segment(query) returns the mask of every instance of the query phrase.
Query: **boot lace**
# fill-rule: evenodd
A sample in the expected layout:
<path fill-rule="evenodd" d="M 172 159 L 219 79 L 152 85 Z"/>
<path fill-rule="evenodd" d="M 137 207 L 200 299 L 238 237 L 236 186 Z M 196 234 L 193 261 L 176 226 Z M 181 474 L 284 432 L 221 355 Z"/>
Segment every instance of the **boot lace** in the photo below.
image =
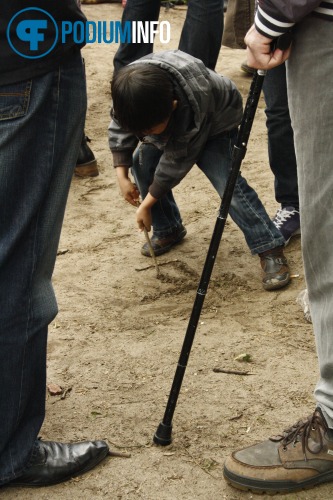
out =
<path fill-rule="evenodd" d="M 280 441 L 284 449 L 290 444 L 296 445 L 297 442 L 301 442 L 305 462 L 307 460 L 306 451 L 312 454 L 319 454 L 323 448 L 324 444 L 323 437 L 328 430 L 327 423 L 317 409 L 314 414 L 305 419 L 299 421 L 291 427 L 284 430 L 282 434 L 270 438 L 270 440 L 277 442 Z M 315 433 L 316 437 L 315 442 L 317 445 L 315 449 L 310 448 L 309 443 L 310 433 Z"/>

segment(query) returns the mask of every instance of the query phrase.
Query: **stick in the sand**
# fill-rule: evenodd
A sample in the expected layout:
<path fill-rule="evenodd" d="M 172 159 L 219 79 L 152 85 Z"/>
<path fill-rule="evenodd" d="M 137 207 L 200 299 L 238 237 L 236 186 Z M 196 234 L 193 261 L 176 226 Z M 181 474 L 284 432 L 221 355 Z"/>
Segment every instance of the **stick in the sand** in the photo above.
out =
<path fill-rule="evenodd" d="M 159 277 L 159 269 L 155 253 L 151 243 L 151 241 L 149 237 L 148 232 L 146 228 L 144 228 L 144 234 L 149 248 L 150 254 L 151 256 L 154 261 L 156 272 L 157 277 Z"/>
<path fill-rule="evenodd" d="M 213 372 L 217 373 L 221 373 L 239 375 L 252 375 L 253 373 L 248 372 L 250 371 L 246 371 L 230 370 L 219 368 L 213 368 Z"/>
<path fill-rule="evenodd" d="M 150 254 L 154 262 L 156 271 L 156 275 L 158 278 L 160 274 L 158 265 L 155 253 L 153 248 L 151 242 L 147 229 L 144 227 L 143 231 L 147 242 Z M 136 206 L 138 207 L 140 206 L 140 202 L 138 199 L 136 202 Z"/>

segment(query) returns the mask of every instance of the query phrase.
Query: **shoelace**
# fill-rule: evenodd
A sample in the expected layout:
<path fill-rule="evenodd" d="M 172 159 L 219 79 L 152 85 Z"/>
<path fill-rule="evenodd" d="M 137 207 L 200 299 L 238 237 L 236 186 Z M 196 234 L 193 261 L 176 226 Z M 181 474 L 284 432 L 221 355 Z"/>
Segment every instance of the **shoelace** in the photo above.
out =
<path fill-rule="evenodd" d="M 274 218 L 274 222 L 275 226 L 279 229 L 286 220 L 288 219 L 297 212 L 295 209 L 291 211 L 284 209 L 278 209 L 278 210 Z"/>
<path fill-rule="evenodd" d="M 325 420 L 317 410 L 314 414 L 305 419 L 299 421 L 289 428 L 283 431 L 283 434 L 270 438 L 274 442 L 280 441 L 285 449 L 289 443 L 295 444 L 301 440 L 305 462 L 307 459 L 306 454 L 306 450 L 313 454 L 319 454 L 323 447 L 323 434 L 329 430 Z M 319 445 L 318 449 L 314 450 L 310 448 L 308 443 L 311 432 L 316 432 L 319 441 Z"/>

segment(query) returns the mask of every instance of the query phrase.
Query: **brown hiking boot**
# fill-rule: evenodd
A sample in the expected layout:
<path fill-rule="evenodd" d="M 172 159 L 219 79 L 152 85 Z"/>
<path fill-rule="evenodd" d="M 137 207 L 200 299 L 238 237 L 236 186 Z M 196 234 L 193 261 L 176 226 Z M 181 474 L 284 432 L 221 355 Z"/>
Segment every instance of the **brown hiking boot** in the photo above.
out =
<path fill-rule="evenodd" d="M 151 240 L 151 244 L 155 255 L 158 256 L 163 254 L 167 252 L 175 245 L 181 242 L 185 236 L 186 236 L 187 232 L 186 228 L 182 225 L 181 225 L 167 236 L 163 238 L 159 238 L 159 237 L 153 234 Z M 141 249 L 141 254 L 148 257 L 152 257 L 151 256 L 148 244 L 149 243 L 145 243 Z"/>
<path fill-rule="evenodd" d="M 226 461 L 224 467 L 224 477 L 229 484 L 241 490 L 249 490 L 253 492 L 262 494 L 287 493 L 309 488 L 326 482 L 333 481 L 333 432 L 328 427 L 321 410 L 317 408 L 314 413 L 306 419 L 301 420 L 278 436 L 273 437 L 268 440 L 235 452 Z"/>
<path fill-rule="evenodd" d="M 261 266 L 263 271 L 263 277 L 262 282 L 265 290 L 273 290 L 281 288 L 289 284 L 290 280 L 290 275 L 287 260 L 283 252 L 283 246 L 272 249 L 259 254 Z"/>

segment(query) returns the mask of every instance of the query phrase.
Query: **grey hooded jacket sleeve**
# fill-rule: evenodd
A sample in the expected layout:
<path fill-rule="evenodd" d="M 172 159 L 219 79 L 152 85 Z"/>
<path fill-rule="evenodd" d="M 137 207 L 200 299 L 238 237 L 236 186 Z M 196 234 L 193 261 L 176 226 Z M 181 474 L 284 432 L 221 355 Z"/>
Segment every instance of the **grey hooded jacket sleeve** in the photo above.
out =
<path fill-rule="evenodd" d="M 157 166 L 153 182 L 149 189 L 150 194 L 157 199 L 161 197 L 180 182 L 196 162 L 209 138 L 219 134 L 233 130 L 239 125 L 242 115 L 242 98 L 234 84 L 227 78 L 221 76 L 205 67 L 201 61 L 180 51 L 167 51 L 147 56 L 133 63 L 155 64 L 164 69 L 170 74 L 175 87 L 178 104 L 173 117 L 173 127 L 166 143 L 161 146 L 158 140 L 158 136 L 145 136 L 144 142 L 153 144 L 162 149 L 163 153 Z M 139 140 L 121 130 L 113 119 L 109 128 L 109 142 L 115 165 L 131 165 L 134 150 Z"/>

